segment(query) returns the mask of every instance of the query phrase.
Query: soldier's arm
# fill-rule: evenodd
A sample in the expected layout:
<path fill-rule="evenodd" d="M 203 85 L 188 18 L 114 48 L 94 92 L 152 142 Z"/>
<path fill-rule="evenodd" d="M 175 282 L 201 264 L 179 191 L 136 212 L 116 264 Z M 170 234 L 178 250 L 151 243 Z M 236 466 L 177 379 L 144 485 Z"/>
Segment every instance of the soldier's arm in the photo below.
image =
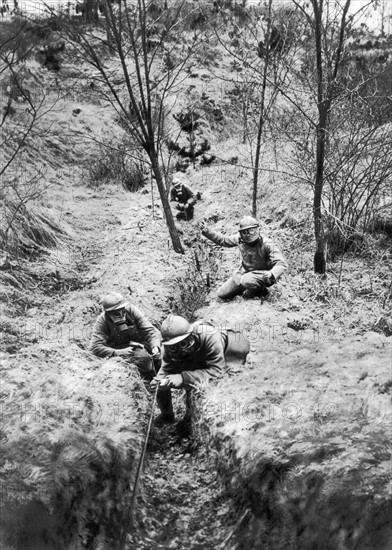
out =
<path fill-rule="evenodd" d="M 285 271 L 289 267 L 281 252 L 277 245 L 271 241 L 268 240 L 265 244 L 267 248 L 268 253 L 271 265 L 274 266 L 269 270 L 277 280 Z"/>
<path fill-rule="evenodd" d="M 178 372 L 178 371 L 171 363 L 170 359 L 167 354 L 165 350 L 165 347 L 163 347 L 162 363 L 156 378 L 162 379 L 166 377 L 166 375 L 175 374 L 179 373 Z"/>
<path fill-rule="evenodd" d="M 130 308 L 130 314 L 134 321 L 137 327 L 139 335 L 141 340 L 148 343 L 150 349 L 161 346 L 161 337 L 160 333 L 143 314 L 135 305 Z"/>
<path fill-rule="evenodd" d="M 196 202 L 196 198 L 194 193 L 192 189 L 188 186 L 184 184 L 183 186 L 186 192 L 187 196 L 187 205 L 193 206 Z"/>
<path fill-rule="evenodd" d="M 184 385 L 202 385 L 208 382 L 212 379 L 217 379 L 221 377 L 225 371 L 226 365 L 224 355 L 224 351 L 220 333 L 216 332 L 215 334 L 209 336 L 204 340 L 205 346 L 205 359 L 206 365 L 204 368 L 190 371 L 183 371 L 182 376 L 184 381 Z"/>
<path fill-rule="evenodd" d="M 170 190 L 170 202 L 176 201 L 177 199 L 176 191 L 175 190 L 173 186 Z"/>
<path fill-rule="evenodd" d="M 202 234 L 207 238 L 212 241 L 216 244 L 220 246 L 227 247 L 232 247 L 237 246 L 239 242 L 239 238 L 238 234 L 235 234 L 227 236 L 223 235 L 223 234 L 213 230 L 208 227 L 206 227 L 202 230 Z"/>
<path fill-rule="evenodd" d="M 97 320 L 94 326 L 93 333 L 91 339 L 90 345 L 90 349 L 94 355 L 103 358 L 111 357 L 114 355 L 115 349 L 109 346 L 108 343 L 110 335 L 108 330 L 107 323 L 102 315 L 100 315 Z"/>

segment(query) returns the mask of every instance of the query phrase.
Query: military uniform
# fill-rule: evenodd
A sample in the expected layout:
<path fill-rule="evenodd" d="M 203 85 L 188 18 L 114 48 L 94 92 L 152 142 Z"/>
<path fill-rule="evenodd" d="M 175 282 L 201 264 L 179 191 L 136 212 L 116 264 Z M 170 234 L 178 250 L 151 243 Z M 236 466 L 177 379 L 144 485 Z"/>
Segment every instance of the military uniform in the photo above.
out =
<path fill-rule="evenodd" d="M 277 246 L 271 239 L 261 236 L 253 243 L 247 243 L 242 240 L 239 233 L 226 236 L 209 228 L 205 228 L 202 232 L 203 235 L 218 245 L 225 247 L 233 247 L 238 246 L 242 257 L 242 264 L 233 274 L 230 279 L 223 284 L 218 290 L 218 297 L 223 298 L 230 298 L 241 293 L 246 289 L 255 290 L 264 288 L 270 286 L 275 283 L 280 276 L 284 273 L 288 266 L 282 254 Z M 265 281 L 265 272 L 269 272 L 271 276 L 268 282 Z"/>
<path fill-rule="evenodd" d="M 104 358 L 114 356 L 117 350 L 128 348 L 134 342 L 141 344 L 145 347 L 135 347 L 130 361 L 136 364 L 142 377 L 146 377 L 146 373 L 154 373 L 150 354 L 155 346 L 160 348 L 161 342 L 161 338 L 159 330 L 154 327 L 136 306 L 128 304 L 125 307 L 125 325 L 120 328 L 111 320 L 109 315 L 104 312 L 99 315 L 95 324 L 91 340 L 90 349 L 96 356 Z M 159 367 L 160 359 L 154 368 Z"/>
<path fill-rule="evenodd" d="M 176 202 L 176 209 L 181 211 L 176 215 L 177 219 L 191 220 L 193 218 L 194 210 L 194 206 L 196 202 L 196 198 L 194 192 L 190 187 L 185 184 L 181 184 L 181 185 L 178 189 L 173 185 L 170 191 L 170 202 Z"/>
<path fill-rule="evenodd" d="M 157 377 L 160 381 L 168 375 L 181 374 L 183 381 L 182 387 L 188 391 L 193 388 L 202 386 L 213 380 L 221 378 L 227 369 L 225 356 L 227 351 L 232 355 L 236 355 L 244 362 L 250 349 L 249 342 L 244 340 L 241 334 L 201 321 L 193 323 L 192 331 L 188 334 L 194 337 L 195 345 L 189 357 L 177 359 L 175 354 L 170 352 L 170 346 L 164 346 L 162 366 Z M 172 414 L 171 390 L 163 387 L 159 391 L 157 399 L 159 407 L 164 415 Z M 235 334 L 235 338 L 230 338 L 230 333 Z"/>

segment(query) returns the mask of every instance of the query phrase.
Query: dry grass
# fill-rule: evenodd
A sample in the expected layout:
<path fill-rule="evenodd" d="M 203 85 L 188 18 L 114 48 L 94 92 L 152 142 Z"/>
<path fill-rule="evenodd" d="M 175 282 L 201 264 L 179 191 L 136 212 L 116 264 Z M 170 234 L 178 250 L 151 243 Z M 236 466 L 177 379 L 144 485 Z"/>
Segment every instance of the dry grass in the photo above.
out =
<path fill-rule="evenodd" d="M 53 343 L 37 347 L 34 355 L 20 354 L 16 359 L 5 362 L 1 397 L 5 405 L 2 430 L 2 456 L 0 474 L 2 485 L 2 548 L 14 545 L 22 548 L 40 533 L 50 539 L 51 545 L 78 549 L 96 547 L 105 540 L 116 541 L 123 523 L 130 496 L 128 489 L 134 472 L 139 445 L 139 435 L 144 425 L 143 412 L 148 399 L 136 370 L 117 361 L 107 362 L 92 359 L 75 345 Z M 40 509 L 38 516 L 30 513 L 32 504 L 39 501 Z M 115 400 L 111 391 L 113 382 L 117 387 Z M 46 517 L 48 525 L 42 525 Z M 67 363 L 67 374 L 63 371 Z"/>
<path fill-rule="evenodd" d="M 40 252 L 47 248 L 54 248 L 58 246 L 71 238 L 71 233 L 69 228 L 62 222 L 56 221 L 44 206 L 32 203 L 24 204 L 17 200 L 4 197 L 3 200 L 0 230 L 1 248 L 8 254 L 15 257 L 33 257 Z"/>
<path fill-rule="evenodd" d="M 117 183 L 121 185 L 130 192 L 135 192 L 145 186 L 146 182 L 146 175 L 144 166 L 142 161 L 134 160 L 128 153 L 130 146 L 125 143 L 121 143 L 116 147 L 101 145 L 86 164 L 89 175 L 89 185 L 94 188 L 113 182 Z"/>

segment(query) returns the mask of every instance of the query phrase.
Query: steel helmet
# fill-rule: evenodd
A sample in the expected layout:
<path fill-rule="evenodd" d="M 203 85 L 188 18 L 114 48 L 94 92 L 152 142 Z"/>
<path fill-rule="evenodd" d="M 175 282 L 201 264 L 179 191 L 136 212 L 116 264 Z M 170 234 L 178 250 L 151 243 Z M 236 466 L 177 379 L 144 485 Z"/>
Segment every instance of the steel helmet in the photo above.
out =
<path fill-rule="evenodd" d="M 183 317 L 177 315 L 171 314 L 164 320 L 161 327 L 162 341 L 163 345 L 171 345 L 176 343 L 186 338 L 192 331 L 193 326 Z"/>
<path fill-rule="evenodd" d="M 244 216 L 239 223 L 239 231 L 240 231 L 256 227 L 259 227 L 259 223 L 254 217 L 250 216 Z"/>
<path fill-rule="evenodd" d="M 109 312 L 115 310 L 120 309 L 126 306 L 128 304 L 127 303 L 124 298 L 120 293 L 114 292 L 109 292 L 104 298 L 102 302 L 103 308 L 105 312 Z"/>

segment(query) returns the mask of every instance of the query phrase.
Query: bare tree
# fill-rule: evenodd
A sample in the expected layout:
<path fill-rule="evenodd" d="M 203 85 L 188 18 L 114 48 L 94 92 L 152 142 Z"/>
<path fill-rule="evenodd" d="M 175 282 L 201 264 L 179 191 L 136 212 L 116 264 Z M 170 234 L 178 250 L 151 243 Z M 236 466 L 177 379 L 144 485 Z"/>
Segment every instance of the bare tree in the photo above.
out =
<path fill-rule="evenodd" d="M 251 71 L 259 76 L 258 83 L 259 103 L 251 98 L 259 116 L 254 125 L 255 129 L 253 172 L 253 212 L 256 214 L 257 176 L 260 171 L 260 156 L 262 139 L 266 134 L 265 122 L 270 122 L 272 109 L 276 107 L 277 93 L 282 99 L 278 105 L 278 110 L 288 111 L 287 106 L 291 106 L 295 122 L 291 135 L 292 141 L 301 152 L 302 181 L 309 181 L 313 192 L 313 214 L 316 249 L 314 257 L 314 270 L 320 274 L 326 271 L 326 241 L 324 213 L 328 208 L 328 223 L 341 214 L 340 227 L 358 225 L 360 217 L 367 213 L 389 176 L 389 157 L 383 141 L 379 139 L 380 132 L 370 131 L 365 139 L 356 125 L 353 83 L 346 70 L 349 57 L 346 42 L 351 33 L 356 17 L 375 1 L 371 0 L 354 13 L 350 12 L 351 0 L 340 3 L 330 0 L 312 0 L 308 3 L 297 0 L 292 0 L 292 9 L 284 5 L 273 11 L 273 2 L 269 0 L 264 9 L 264 40 L 259 45 L 259 52 L 262 62 L 257 64 L 249 53 L 250 45 L 249 32 L 242 31 L 243 47 L 233 49 L 242 74 Z M 338 148 L 332 146 L 332 136 L 337 144 L 341 138 L 346 145 L 344 155 L 338 155 Z M 378 157 L 384 160 L 377 174 L 377 186 L 371 183 Z M 329 201 L 325 200 L 324 182 L 328 182 L 328 196 L 335 199 Z M 335 209 L 337 197 L 345 203 L 343 209 Z M 345 124 L 349 111 L 353 118 L 353 124 Z M 355 194 L 356 204 L 347 205 Z M 278 14 L 284 14 L 284 18 L 279 20 Z M 375 78 L 374 73 L 365 79 Z M 274 131 L 279 130 L 275 124 Z"/>
<path fill-rule="evenodd" d="M 110 103 L 120 116 L 128 131 L 137 143 L 146 153 L 158 188 L 174 250 L 179 253 L 184 252 L 174 221 L 167 194 L 162 163 L 165 132 L 165 118 L 167 114 L 169 97 L 173 104 L 183 74 L 181 74 L 197 41 L 197 33 L 193 32 L 189 39 L 182 29 L 190 12 L 185 9 L 185 0 L 179 2 L 170 8 L 165 8 L 144 0 L 119 0 L 117 5 L 108 0 L 102 0 L 100 4 L 103 14 L 97 26 L 83 27 L 73 25 L 71 20 L 66 26 L 66 36 L 83 60 L 89 63 L 96 71 L 96 80 L 98 91 L 104 99 Z"/>
<path fill-rule="evenodd" d="M 325 273 L 326 267 L 326 239 L 323 221 L 323 207 L 322 203 L 325 178 L 325 170 L 328 147 L 331 130 L 331 114 L 341 98 L 351 92 L 343 84 L 341 77 L 342 71 L 346 58 L 345 44 L 353 25 L 354 15 L 350 14 L 351 0 L 345 0 L 341 3 L 333 2 L 329 0 L 310 0 L 310 4 L 305 4 L 296 0 L 291 0 L 303 15 L 308 24 L 310 43 L 314 49 L 313 60 L 309 58 L 310 66 L 315 69 L 307 72 L 306 78 L 300 78 L 310 92 L 310 98 L 314 90 L 314 96 L 316 100 L 317 116 L 313 120 L 316 143 L 314 161 L 313 212 L 316 247 L 314 258 L 314 270 L 318 273 Z M 370 0 L 367 5 L 362 7 L 357 14 L 371 4 Z"/>
<path fill-rule="evenodd" d="M 243 121 L 243 143 L 248 142 L 252 164 L 252 213 L 256 217 L 258 208 L 257 199 L 262 160 L 262 151 L 267 133 L 266 124 L 271 118 L 279 93 L 288 87 L 288 79 L 292 62 L 296 55 L 295 35 L 299 32 L 298 28 L 294 30 L 293 10 L 288 10 L 287 6 L 275 5 L 273 0 L 266 0 L 265 4 L 258 9 L 248 13 L 241 25 L 233 24 L 228 33 L 228 40 L 221 28 L 214 29 L 221 44 L 232 58 L 233 69 L 236 73 L 236 91 L 241 103 L 240 107 Z"/>

